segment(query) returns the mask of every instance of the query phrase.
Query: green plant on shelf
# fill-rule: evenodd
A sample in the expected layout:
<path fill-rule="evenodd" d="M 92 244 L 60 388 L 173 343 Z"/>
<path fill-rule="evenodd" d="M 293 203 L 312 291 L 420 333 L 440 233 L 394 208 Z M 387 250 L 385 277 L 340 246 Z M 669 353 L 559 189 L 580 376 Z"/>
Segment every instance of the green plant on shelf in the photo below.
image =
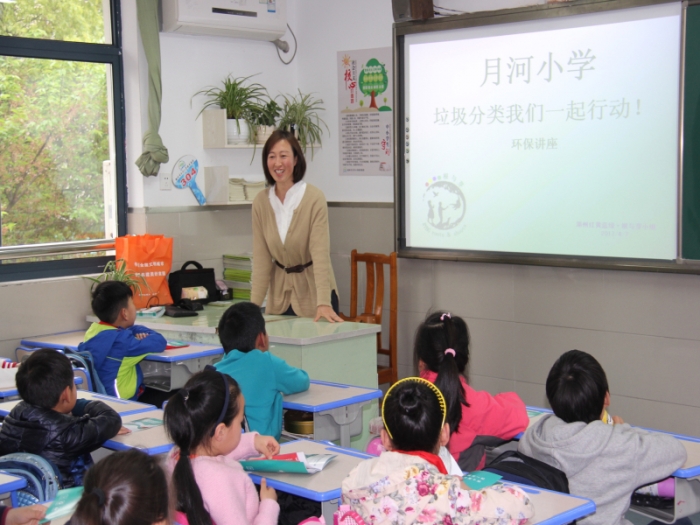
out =
<path fill-rule="evenodd" d="M 214 107 L 226 110 L 226 118 L 236 120 L 237 130 L 240 134 L 241 121 L 245 122 L 250 131 L 251 142 L 257 129 L 256 121 L 254 117 L 259 107 L 264 106 L 269 99 L 266 88 L 259 83 L 249 82 L 251 76 L 234 78 L 230 75 L 222 81 L 222 87 L 212 87 L 198 91 L 192 96 L 204 95 L 208 98 L 198 116 L 205 110 Z"/>
<path fill-rule="evenodd" d="M 258 126 L 275 126 L 278 118 L 282 109 L 275 100 L 270 100 L 266 103 L 252 108 L 252 115 L 254 123 Z"/>
<path fill-rule="evenodd" d="M 109 261 L 105 266 L 102 274 L 95 278 L 86 276 L 84 278 L 92 281 L 91 292 L 99 284 L 106 281 L 119 281 L 123 282 L 133 289 L 136 293 L 140 293 L 143 287 L 150 290 L 150 287 L 144 278 L 127 269 L 127 265 L 125 259 L 119 259 L 114 261 Z"/>
<path fill-rule="evenodd" d="M 289 130 L 294 132 L 302 147 L 306 151 L 307 146 L 311 146 L 312 158 L 314 151 L 314 145 L 321 145 L 323 132 L 321 125 L 323 125 L 330 135 L 329 128 L 319 115 L 319 111 L 324 111 L 323 100 L 314 98 L 312 94 L 303 94 L 300 90 L 298 96 L 292 95 L 280 95 L 283 99 L 282 114 L 279 124 L 279 128 Z"/>

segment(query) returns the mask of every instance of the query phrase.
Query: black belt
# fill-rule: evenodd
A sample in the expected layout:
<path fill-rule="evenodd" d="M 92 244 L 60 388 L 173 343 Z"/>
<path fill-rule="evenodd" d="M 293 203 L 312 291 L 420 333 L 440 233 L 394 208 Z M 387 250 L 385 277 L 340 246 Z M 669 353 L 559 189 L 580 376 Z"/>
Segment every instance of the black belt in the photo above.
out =
<path fill-rule="evenodd" d="M 302 273 L 306 268 L 310 267 L 313 263 L 313 261 L 309 261 L 308 263 L 304 264 L 297 265 L 292 267 L 286 267 L 282 265 L 282 264 L 275 260 L 276 265 L 282 269 L 288 274 L 293 273 Z"/>

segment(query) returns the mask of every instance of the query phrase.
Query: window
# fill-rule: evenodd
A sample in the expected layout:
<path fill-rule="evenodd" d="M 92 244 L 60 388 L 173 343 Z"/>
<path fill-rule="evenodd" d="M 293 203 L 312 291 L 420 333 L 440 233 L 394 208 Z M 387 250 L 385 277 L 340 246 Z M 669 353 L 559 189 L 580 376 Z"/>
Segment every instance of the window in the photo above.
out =
<path fill-rule="evenodd" d="M 118 0 L 0 0 L 0 281 L 97 272 L 113 256 L 114 237 L 126 232 L 123 84 Z"/>

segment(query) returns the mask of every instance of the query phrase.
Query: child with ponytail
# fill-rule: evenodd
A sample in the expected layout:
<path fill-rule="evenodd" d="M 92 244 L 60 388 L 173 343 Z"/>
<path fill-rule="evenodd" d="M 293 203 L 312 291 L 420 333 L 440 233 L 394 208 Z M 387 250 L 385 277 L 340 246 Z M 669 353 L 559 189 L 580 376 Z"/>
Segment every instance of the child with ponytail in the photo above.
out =
<path fill-rule="evenodd" d="M 406 525 L 414 523 L 434 523 L 460 525 L 522 525 L 534 514 L 532 504 L 524 492 L 515 486 L 499 485 L 477 491 L 469 490 L 459 478 L 449 474 L 437 452 L 449 441 L 450 427 L 447 421 L 447 405 L 442 394 L 434 384 L 422 378 L 412 377 L 397 381 L 384 396 L 382 408 L 384 427 L 381 431 L 382 444 L 387 449 L 379 457 L 364 461 L 351 471 L 342 484 L 342 500 L 367 523 L 373 525 Z"/>
<path fill-rule="evenodd" d="M 165 474 L 155 458 L 135 449 L 115 453 L 106 457 L 88 470 L 84 480 L 84 492 L 70 521 L 69 525 L 166 525 L 169 521 L 169 491 Z"/>
<path fill-rule="evenodd" d="M 529 421 L 525 405 L 515 392 L 500 393 L 494 396 L 484 391 L 476 391 L 467 384 L 464 373 L 469 361 L 469 333 L 465 320 L 446 312 L 437 312 L 428 316 L 418 329 L 415 337 L 414 355 L 420 376 L 435 384 L 444 395 L 447 405 L 447 419 L 451 432 L 448 449 L 463 471 L 467 472 L 483 468 L 485 461 L 485 447 L 495 446 L 512 439 L 527 428 Z"/>
<path fill-rule="evenodd" d="M 171 473 L 176 498 L 177 522 L 192 525 L 277 525 L 279 510 L 275 491 L 262 480 L 259 498 L 254 485 L 237 460 L 262 454 L 269 458 L 279 452 L 279 445 L 273 437 L 260 435 L 255 432 L 242 433 L 245 400 L 237 382 L 228 375 L 207 367 L 204 371 L 194 374 L 180 391 L 169 400 L 164 412 L 164 422 L 168 434 L 176 446 L 168 456 L 166 467 Z"/>

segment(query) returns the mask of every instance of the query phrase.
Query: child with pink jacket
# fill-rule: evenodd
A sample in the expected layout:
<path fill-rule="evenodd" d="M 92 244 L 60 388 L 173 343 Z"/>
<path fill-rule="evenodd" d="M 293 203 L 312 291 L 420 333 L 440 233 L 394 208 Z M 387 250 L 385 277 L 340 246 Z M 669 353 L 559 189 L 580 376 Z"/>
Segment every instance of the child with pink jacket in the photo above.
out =
<path fill-rule="evenodd" d="M 211 369 L 193 375 L 183 388 L 167 404 L 164 414 L 164 421 L 168 434 L 176 446 L 168 456 L 166 468 L 171 474 L 177 500 L 178 522 L 187 522 L 191 525 L 276 525 L 279 513 L 276 492 L 262 480 L 259 497 L 253 483 L 237 460 L 263 454 L 269 458 L 279 452 L 279 445 L 274 438 L 253 432 L 242 434 L 245 399 L 236 381 L 229 376 Z"/>

